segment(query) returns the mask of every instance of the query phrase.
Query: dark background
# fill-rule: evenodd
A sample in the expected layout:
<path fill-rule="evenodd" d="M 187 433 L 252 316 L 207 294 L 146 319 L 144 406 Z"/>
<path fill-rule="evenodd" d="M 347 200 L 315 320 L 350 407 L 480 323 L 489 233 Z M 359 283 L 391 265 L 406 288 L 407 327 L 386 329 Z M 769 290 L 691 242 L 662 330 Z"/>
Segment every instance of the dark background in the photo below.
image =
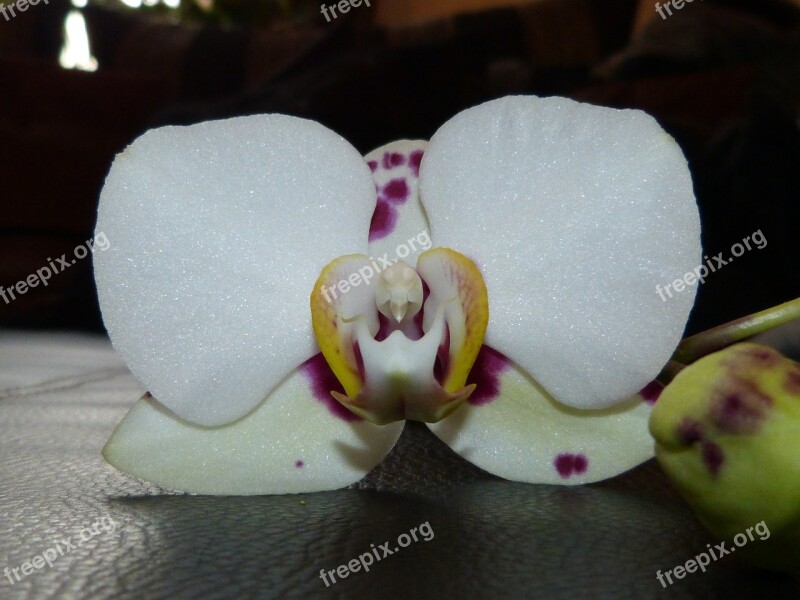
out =
<path fill-rule="evenodd" d="M 460 0 L 374 0 L 327 24 L 315 1 L 217 0 L 210 11 L 186 0 L 179 11 L 128 9 L 115 0 L 99 1 L 83 9 L 97 72 L 62 69 L 59 64 L 64 19 L 72 7 L 65 0 L 49 0 L 0 25 L 0 286 L 9 287 L 91 237 L 99 192 L 114 155 L 149 127 L 261 112 L 280 112 L 316 119 L 339 133 L 364 152 L 397 138 L 426 138 L 459 110 L 508 93 L 558 94 L 607 106 L 641 108 L 653 114 L 678 141 L 689 160 L 702 217 L 704 246 L 709 255 L 724 251 L 759 228 L 768 241 L 766 249 L 751 251 L 713 275 L 701 289 L 687 329 L 692 333 L 800 296 L 798 271 L 800 215 L 800 10 L 797 2 L 770 0 L 718 2 L 696 0 L 663 21 L 647 0 L 541 0 L 507 7 L 502 0 L 469 1 L 470 10 L 457 10 Z M 798 586 L 782 576 L 747 571 L 728 559 L 663 591 L 654 572 L 674 568 L 713 543 L 653 461 L 608 482 L 577 488 L 525 485 L 498 480 L 461 460 L 419 424 L 409 422 L 399 444 L 379 468 L 351 489 L 301 496 L 242 498 L 184 497 L 126 477 L 104 464 L 97 451 L 135 397 L 118 398 L 107 406 L 87 406 L 75 390 L 75 410 L 60 411 L 36 385 L 32 397 L 23 389 L 0 392 L 15 419 L 0 424 L 0 435 L 13 452 L 0 458 L 0 472 L 13 482 L 0 491 L 10 506 L 26 506 L 39 527 L 8 533 L 14 564 L 51 544 L 36 531 L 69 534 L 86 524 L 86 514 L 108 514 L 121 525 L 117 537 L 100 540 L 78 559 L 39 573 L 26 587 L 0 585 L 0 597 L 29 598 L 270 598 L 274 597 L 435 598 L 798 598 Z M 7 305 L 0 300 L 0 328 L 102 330 L 88 258 Z M 319 568 L 331 569 L 427 520 L 437 535 L 431 543 L 419 543 L 328 590 L 318 579 Z M 68 381 L 54 384 L 54 391 L 78 384 Z"/>
<path fill-rule="evenodd" d="M 763 251 L 751 251 L 709 278 L 700 292 L 689 326 L 690 333 L 800 296 L 798 235 L 800 175 L 800 36 L 798 7 L 786 1 L 693 2 L 663 21 L 649 1 L 542 0 L 517 7 L 495 7 L 426 20 L 413 9 L 434 3 L 387 0 L 360 7 L 328 24 L 313 2 L 218 1 L 219 10 L 207 15 L 185 0 L 180 23 L 163 10 L 134 11 L 111 1 L 83 9 L 98 71 L 89 73 L 59 68 L 63 20 L 70 7 L 64 0 L 51 0 L 0 24 L 0 281 L 7 288 L 91 236 L 99 191 L 114 155 L 149 127 L 261 112 L 280 112 L 316 119 L 339 133 L 364 152 L 396 138 L 427 138 L 458 110 L 509 93 L 563 95 L 607 106 L 640 108 L 652 113 L 679 142 L 690 161 L 703 224 L 703 244 L 711 256 L 760 228 L 769 243 Z M 88 258 L 8 305 L 0 302 L 0 327 L 101 329 Z M 443 2 L 439 12 L 459 3 Z"/>

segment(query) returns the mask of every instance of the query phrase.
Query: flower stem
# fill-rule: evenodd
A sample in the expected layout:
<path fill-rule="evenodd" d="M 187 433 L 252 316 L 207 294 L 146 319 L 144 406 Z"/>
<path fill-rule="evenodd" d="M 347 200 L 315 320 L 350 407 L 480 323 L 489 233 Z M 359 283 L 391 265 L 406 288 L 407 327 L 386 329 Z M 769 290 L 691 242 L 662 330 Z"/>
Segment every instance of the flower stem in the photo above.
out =
<path fill-rule="evenodd" d="M 689 364 L 706 355 L 730 345 L 789 322 L 800 319 L 800 297 L 777 306 L 732 321 L 684 339 L 680 344 L 673 355 L 673 361 L 684 364 Z"/>
<path fill-rule="evenodd" d="M 687 365 L 671 359 L 668 363 L 655 379 L 664 386 L 669 384 Z"/>

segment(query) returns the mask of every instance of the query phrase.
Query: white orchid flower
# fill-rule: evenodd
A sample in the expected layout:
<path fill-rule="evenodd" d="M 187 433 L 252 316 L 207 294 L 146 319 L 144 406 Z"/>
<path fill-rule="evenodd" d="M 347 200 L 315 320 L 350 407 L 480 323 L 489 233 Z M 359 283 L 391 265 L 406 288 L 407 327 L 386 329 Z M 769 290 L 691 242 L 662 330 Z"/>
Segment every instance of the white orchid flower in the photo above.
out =
<path fill-rule="evenodd" d="M 659 384 L 652 383 L 679 342 L 696 292 L 692 287 L 663 302 L 655 287 L 701 265 L 699 217 L 686 160 L 674 141 L 644 112 L 596 107 L 565 99 L 518 96 L 491 101 L 458 114 L 439 129 L 430 141 L 396 141 L 363 157 L 346 141 L 318 123 L 282 115 L 259 115 L 148 131 L 115 160 L 101 197 L 97 227 L 112 241 L 109 251 L 95 254 L 95 271 L 103 317 L 114 346 L 149 392 L 131 409 L 103 450 L 108 462 L 127 473 L 172 489 L 211 494 L 295 493 L 339 488 L 357 481 L 380 462 L 400 436 L 405 418 L 428 422 L 432 431 L 465 459 L 496 475 L 517 481 L 574 484 L 602 480 L 632 468 L 654 454 L 646 423 Z"/>

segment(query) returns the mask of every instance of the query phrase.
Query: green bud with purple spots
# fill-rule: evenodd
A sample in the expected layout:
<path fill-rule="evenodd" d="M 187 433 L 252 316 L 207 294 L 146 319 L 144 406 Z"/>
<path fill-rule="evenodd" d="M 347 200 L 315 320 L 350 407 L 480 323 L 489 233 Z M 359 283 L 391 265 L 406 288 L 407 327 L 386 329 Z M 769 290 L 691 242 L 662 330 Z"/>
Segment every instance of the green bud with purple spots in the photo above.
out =
<path fill-rule="evenodd" d="M 740 343 L 704 357 L 681 371 L 662 393 L 651 414 L 649 426 L 656 443 L 656 456 L 661 466 L 696 512 L 702 523 L 719 539 L 730 540 L 763 520 L 771 533 L 768 539 L 758 539 L 738 548 L 737 556 L 757 566 L 800 574 L 800 365 L 768 347 L 750 343 Z"/>

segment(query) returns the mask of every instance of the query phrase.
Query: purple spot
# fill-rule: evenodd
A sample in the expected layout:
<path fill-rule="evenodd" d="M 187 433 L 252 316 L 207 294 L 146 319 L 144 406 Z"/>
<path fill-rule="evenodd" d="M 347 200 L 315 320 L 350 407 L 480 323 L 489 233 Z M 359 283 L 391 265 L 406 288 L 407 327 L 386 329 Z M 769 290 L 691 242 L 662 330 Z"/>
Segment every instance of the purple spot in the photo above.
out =
<path fill-rule="evenodd" d="M 152 394 L 148 391 L 143 395 L 144 400 L 145 399 L 149 399 L 153 398 Z"/>
<path fill-rule="evenodd" d="M 650 405 L 654 405 L 657 401 L 664 388 L 664 387 L 659 381 L 652 381 L 643 388 L 639 393 L 643 397 L 645 402 Z"/>
<path fill-rule="evenodd" d="M 571 454 L 560 454 L 555 458 L 554 465 L 557 471 L 562 478 L 567 478 L 571 476 L 573 469 L 574 460 Z"/>
<path fill-rule="evenodd" d="M 779 358 L 776 352 L 763 348 L 747 348 L 743 353 L 744 356 L 750 359 L 754 362 L 758 362 L 767 365 L 774 364 Z"/>
<path fill-rule="evenodd" d="M 301 365 L 300 370 L 309 380 L 311 391 L 315 398 L 326 406 L 333 415 L 347 422 L 361 421 L 362 419 L 344 407 L 330 395 L 330 391 L 337 391 L 344 394 L 344 389 L 325 360 L 322 353 L 318 353 Z"/>
<path fill-rule="evenodd" d="M 424 152 L 423 150 L 415 150 L 410 154 L 409 159 L 409 166 L 412 172 L 415 177 L 419 177 L 419 171 L 420 165 Z"/>
<path fill-rule="evenodd" d="M 304 462 L 301 460 L 296 460 L 295 463 L 295 467 L 299 469 L 303 467 L 304 466 Z"/>
<path fill-rule="evenodd" d="M 725 460 L 724 454 L 720 446 L 710 441 L 707 441 L 702 443 L 702 456 L 703 460 L 711 474 L 715 476 L 717 475 Z"/>
<path fill-rule="evenodd" d="M 584 454 L 578 454 L 562 453 L 557 456 L 554 461 L 554 467 L 562 478 L 566 479 L 575 474 L 581 474 L 586 472 L 588 468 L 588 460 Z"/>
<path fill-rule="evenodd" d="M 401 178 L 393 179 L 387 183 L 383 189 L 383 193 L 388 201 L 396 203 L 403 203 L 407 201 L 409 196 L 410 191 L 407 182 Z"/>
<path fill-rule="evenodd" d="M 771 399 L 752 383 L 740 380 L 735 382 L 733 391 L 724 394 L 713 403 L 710 412 L 710 417 L 715 426 L 722 432 L 734 434 L 751 434 L 756 432 L 765 418 L 771 405 Z"/>
<path fill-rule="evenodd" d="M 423 335 L 423 331 L 422 327 L 424 315 L 424 309 L 415 314 L 414 320 L 415 330 L 412 332 L 416 337 L 407 336 L 411 339 L 415 340 L 420 339 Z M 424 307 L 430 292 L 429 285 L 422 279 L 423 294 L 422 305 Z"/>
<path fill-rule="evenodd" d="M 389 169 L 401 166 L 405 163 L 406 159 L 404 155 L 399 153 L 394 153 L 386 152 L 383 157 L 382 164 L 385 169 Z"/>
<path fill-rule="evenodd" d="M 499 395 L 501 386 L 499 377 L 510 365 L 510 361 L 505 356 L 486 345 L 482 345 L 474 364 L 467 379 L 467 384 L 476 384 L 476 388 L 468 400 L 470 404 L 476 406 L 488 404 Z"/>
<path fill-rule="evenodd" d="M 730 356 L 726 358 L 722 364 L 734 372 L 741 372 L 755 368 L 768 368 L 776 366 L 780 361 L 782 355 L 771 349 L 763 347 L 739 347 L 737 351 Z"/>
<path fill-rule="evenodd" d="M 393 331 L 391 324 L 389 320 L 386 316 L 381 313 L 378 313 L 379 326 L 379 330 L 374 339 L 379 342 L 384 341 Z"/>
<path fill-rule="evenodd" d="M 442 342 L 439 346 L 433 369 L 433 374 L 436 381 L 441 385 L 450 371 L 449 351 L 450 347 L 450 330 L 449 325 L 445 324 L 445 331 Z"/>
<path fill-rule="evenodd" d="M 588 459 L 584 455 L 580 454 L 575 456 L 574 463 L 574 470 L 576 474 L 582 474 L 586 472 L 588 468 Z"/>
<path fill-rule="evenodd" d="M 356 342 L 353 347 L 354 356 L 356 363 L 358 373 L 363 382 L 365 378 L 365 371 L 362 353 L 361 353 L 359 344 Z"/>
<path fill-rule="evenodd" d="M 395 229 L 397 218 L 397 214 L 395 209 L 387 202 L 379 200 L 377 204 L 371 220 L 369 235 L 369 241 L 379 240 L 389 235 Z"/>
<path fill-rule="evenodd" d="M 378 165 L 377 161 L 372 160 L 367 163 L 370 169 L 373 173 L 377 170 L 378 166 Z"/>
<path fill-rule="evenodd" d="M 800 370 L 793 370 L 788 374 L 787 379 L 784 386 L 787 392 L 791 394 L 800 395 Z"/>
<path fill-rule="evenodd" d="M 703 439 L 703 430 L 701 424 L 689 418 L 685 418 L 678 426 L 676 434 L 679 441 L 685 445 L 690 445 Z"/>

